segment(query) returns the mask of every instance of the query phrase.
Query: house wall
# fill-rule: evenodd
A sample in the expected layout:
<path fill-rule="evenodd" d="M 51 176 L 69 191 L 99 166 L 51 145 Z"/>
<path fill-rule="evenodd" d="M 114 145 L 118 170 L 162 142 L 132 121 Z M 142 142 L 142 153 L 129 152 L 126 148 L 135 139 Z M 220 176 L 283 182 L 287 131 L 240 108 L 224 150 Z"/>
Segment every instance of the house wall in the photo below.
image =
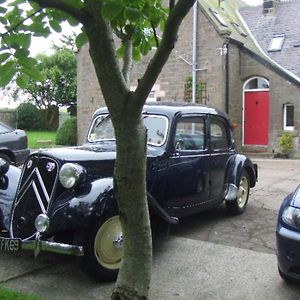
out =
<path fill-rule="evenodd" d="M 241 52 L 241 76 L 242 82 L 246 81 L 249 77 L 256 76 L 262 76 L 269 80 L 270 104 L 270 113 L 269 136 L 269 146 L 264 149 L 265 151 L 272 152 L 280 152 L 279 145 L 279 140 L 283 133 L 283 105 L 287 103 L 293 103 L 295 108 L 294 115 L 294 119 L 295 121 L 293 135 L 294 135 L 295 153 L 296 156 L 300 156 L 299 138 L 300 128 L 300 106 L 299 102 L 300 94 L 300 88 L 280 76 L 269 68 L 266 67 L 244 52 Z M 241 122 L 239 126 L 242 126 Z"/>
<path fill-rule="evenodd" d="M 295 133 L 294 131 L 296 149 L 295 154 L 300 157 L 299 137 L 300 127 L 300 106 L 297 102 L 300 96 L 300 89 L 287 81 L 269 68 L 263 65 L 245 52 L 237 44 L 229 43 L 227 55 L 229 70 L 229 114 L 232 121 L 238 125 L 234 132 L 238 150 L 250 151 L 279 152 L 279 139 L 283 132 L 283 104 L 289 102 L 295 104 Z M 221 51 L 222 46 L 228 42 L 224 37 L 220 36 L 211 23 L 199 10 L 197 42 L 197 70 L 197 82 L 206 82 L 204 104 L 226 110 L 225 76 L 226 72 L 226 56 Z M 242 122 L 243 112 L 243 83 L 252 76 L 262 76 L 270 81 L 270 122 L 269 147 L 242 148 L 242 134 L 243 126 Z M 187 77 L 192 76 L 192 67 L 188 62 L 192 63 L 192 10 L 184 20 L 180 28 L 178 40 L 175 48 L 171 54 L 156 83 L 159 88 L 158 101 L 184 101 L 184 85 Z M 105 104 L 95 74 L 94 69 L 88 54 L 88 44 L 80 50 L 77 56 L 78 64 L 78 137 L 79 144 L 83 142 L 93 113 L 97 108 Z M 141 63 L 136 64 L 133 68 L 131 86 L 137 86 L 137 79 L 141 77 L 145 68 L 152 56 L 151 52 Z"/>

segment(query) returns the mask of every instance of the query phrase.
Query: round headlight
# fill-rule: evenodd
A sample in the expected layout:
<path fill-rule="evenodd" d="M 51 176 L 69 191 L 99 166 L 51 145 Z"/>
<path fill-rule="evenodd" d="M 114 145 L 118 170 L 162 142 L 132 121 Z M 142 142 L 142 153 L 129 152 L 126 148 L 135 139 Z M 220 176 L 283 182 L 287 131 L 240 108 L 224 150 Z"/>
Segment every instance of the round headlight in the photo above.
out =
<path fill-rule="evenodd" d="M 67 163 L 62 166 L 62 167 L 59 174 L 59 178 L 60 182 L 64 187 L 68 189 L 74 187 L 85 174 L 86 173 L 85 169 L 81 166 L 77 164 L 71 163 Z"/>
<path fill-rule="evenodd" d="M 44 214 L 41 214 L 37 216 L 35 220 L 35 226 L 37 231 L 42 233 L 47 231 L 49 227 L 49 223 L 50 224 L 48 216 Z"/>

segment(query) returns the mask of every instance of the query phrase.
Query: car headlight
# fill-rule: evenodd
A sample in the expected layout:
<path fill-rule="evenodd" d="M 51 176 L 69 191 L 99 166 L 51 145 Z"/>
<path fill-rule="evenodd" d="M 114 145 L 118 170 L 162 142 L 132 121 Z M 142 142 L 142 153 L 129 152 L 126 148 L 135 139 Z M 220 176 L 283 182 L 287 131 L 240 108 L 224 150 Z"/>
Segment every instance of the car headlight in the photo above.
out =
<path fill-rule="evenodd" d="M 284 222 L 289 225 L 295 228 L 300 230 L 300 209 L 289 206 L 290 207 L 285 208 L 284 212 L 283 210 L 282 218 L 283 222 Z"/>
<path fill-rule="evenodd" d="M 59 174 L 59 178 L 60 182 L 64 187 L 68 189 L 73 187 L 80 182 L 84 180 L 86 175 L 86 171 L 85 168 L 77 164 L 71 163 L 67 163 L 62 166 L 62 167 Z"/>
<path fill-rule="evenodd" d="M 47 231 L 49 227 L 50 223 L 48 216 L 44 214 L 41 214 L 37 216 L 35 222 L 35 226 L 37 230 L 37 231 L 42 233 Z"/>

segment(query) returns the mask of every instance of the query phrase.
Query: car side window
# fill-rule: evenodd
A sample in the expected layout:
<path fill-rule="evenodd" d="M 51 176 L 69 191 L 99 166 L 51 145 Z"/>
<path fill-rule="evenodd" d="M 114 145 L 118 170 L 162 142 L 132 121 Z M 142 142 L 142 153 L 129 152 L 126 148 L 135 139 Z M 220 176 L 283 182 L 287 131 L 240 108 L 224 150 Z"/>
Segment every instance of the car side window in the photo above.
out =
<path fill-rule="evenodd" d="M 188 151 L 192 150 L 197 151 L 205 149 L 205 123 L 203 118 L 199 117 L 187 117 L 179 120 L 176 126 L 175 141 L 175 149 L 177 150 Z"/>
<path fill-rule="evenodd" d="M 210 142 L 212 150 L 219 150 L 228 149 L 229 147 L 229 139 L 228 132 L 226 126 L 226 125 L 222 119 L 220 118 L 212 117 L 210 123 Z"/>

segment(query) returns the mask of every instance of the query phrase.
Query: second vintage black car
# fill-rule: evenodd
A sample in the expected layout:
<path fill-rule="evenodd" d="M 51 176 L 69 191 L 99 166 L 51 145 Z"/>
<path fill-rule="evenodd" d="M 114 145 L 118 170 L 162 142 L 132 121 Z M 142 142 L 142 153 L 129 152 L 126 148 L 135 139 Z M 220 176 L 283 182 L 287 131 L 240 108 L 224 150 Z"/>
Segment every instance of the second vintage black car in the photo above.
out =
<path fill-rule="evenodd" d="M 30 150 L 28 147 L 28 143 L 27 136 L 24 130 L 19 129 L 15 129 L 7 125 L 0 121 L 0 157 L 10 163 L 18 166 L 24 163 L 30 152 Z"/>
<path fill-rule="evenodd" d="M 118 215 L 118 207 L 114 198 L 113 181 L 113 172 L 116 155 L 116 147 L 113 127 L 107 109 L 102 107 L 94 115 L 88 133 L 86 143 L 82 146 L 70 148 L 45 149 L 32 153 L 24 164 L 22 171 L 0 160 L 0 228 L 2 232 L 0 247 L 1 251 L 16 251 L 22 249 L 33 250 L 36 256 L 41 251 L 49 251 L 83 257 L 85 267 L 92 276 L 101 280 L 111 280 L 116 278 L 122 258 L 122 231 Z M 227 115 L 213 108 L 198 105 L 166 103 L 144 106 L 142 118 L 148 130 L 147 169 L 147 180 L 148 198 L 151 215 L 155 215 L 170 223 L 176 223 L 178 219 L 208 209 L 225 201 L 227 210 L 232 214 L 242 214 L 246 208 L 250 188 L 255 186 L 257 178 L 257 167 L 245 156 L 237 153 L 234 143 L 232 128 Z"/>

